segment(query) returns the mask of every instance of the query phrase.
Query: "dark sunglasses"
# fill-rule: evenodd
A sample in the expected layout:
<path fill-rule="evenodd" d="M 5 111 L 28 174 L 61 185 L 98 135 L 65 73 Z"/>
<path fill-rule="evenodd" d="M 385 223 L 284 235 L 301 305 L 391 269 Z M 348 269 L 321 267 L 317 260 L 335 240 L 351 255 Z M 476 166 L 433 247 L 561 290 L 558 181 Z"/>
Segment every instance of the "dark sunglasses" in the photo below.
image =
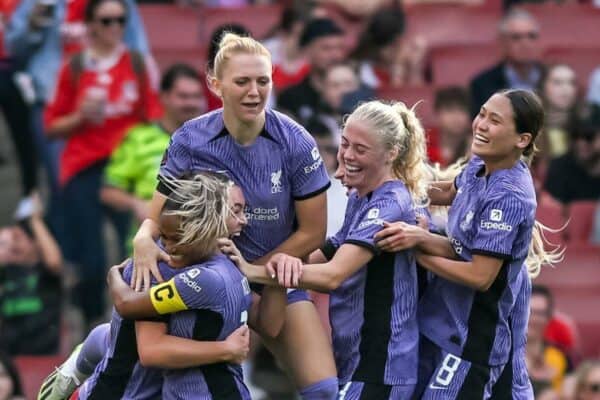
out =
<path fill-rule="evenodd" d="M 97 19 L 103 26 L 108 27 L 114 24 L 121 25 L 119 26 L 124 26 L 126 22 L 126 17 L 124 16 L 121 16 L 117 17 L 102 17 Z"/>
<path fill-rule="evenodd" d="M 521 33 L 508 33 L 507 36 L 513 41 L 520 41 L 526 39 L 533 40 L 537 40 L 539 36 L 539 33 L 535 31 L 529 31 L 531 32 Z"/>
<path fill-rule="evenodd" d="M 585 386 L 587 391 L 589 392 L 596 393 L 600 393 L 600 383 L 590 383 Z"/>

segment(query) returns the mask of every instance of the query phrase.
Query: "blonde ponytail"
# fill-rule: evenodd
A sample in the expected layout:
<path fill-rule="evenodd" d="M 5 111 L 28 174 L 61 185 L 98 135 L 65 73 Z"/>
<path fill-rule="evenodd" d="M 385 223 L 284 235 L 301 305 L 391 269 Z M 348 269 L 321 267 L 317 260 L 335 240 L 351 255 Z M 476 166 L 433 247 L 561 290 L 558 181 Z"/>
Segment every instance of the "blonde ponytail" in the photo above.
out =
<path fill-rule="evenodd" d="M 267 57 L 271 62 L 271 54 L 261 43 L 250 37 L 240 35 L 230 32 L 228 32 L 223 35 L 219 44 L 219 49 L 214 60 L 214 71 L 211 72 L 218 78 L 221 78 L 226 65 L 232 56 L 232 55 L 241 53 L 262 55 Z"/>
<path fill-rule="evenodd" d="M 563 229 L 564 227 L 557 229 L 552 229 L 544 225 L 536 220 L 532 232 L 532 239 L 529 248 L 526 263 L 528 269 L 529 275 L 532 279 L 536 278 L 539 274 L 543 265 L 554 265 L 561 262 L 564 258 L 564 253 L 565 249 L 553 244 L 549 242 L 545 236 L 545 232 L 550 232 L 554 233 Z M 548 245 L 555 247 L 551 250 L 547 249 Z"/>

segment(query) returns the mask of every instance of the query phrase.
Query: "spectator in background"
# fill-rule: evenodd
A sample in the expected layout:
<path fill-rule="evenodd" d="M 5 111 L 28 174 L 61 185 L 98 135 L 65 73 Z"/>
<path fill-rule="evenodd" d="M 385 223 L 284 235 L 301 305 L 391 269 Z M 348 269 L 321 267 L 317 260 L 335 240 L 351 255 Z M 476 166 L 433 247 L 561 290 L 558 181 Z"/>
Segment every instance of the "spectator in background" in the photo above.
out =
<path fill-rule="evenodd" d="M 25 396 L 21 384 L 20 378 L 17 369 L 9 357 L 2 353 L 0 353 L 0 400 L 24 400 Z"/>
<path fill-rule="evenodd" d="M 600 400 L 600 360 L 593 360 L 585 362 L 578 367 L 576 374 L 577 377 L 575 391 L 575 400 Z"/>
<path fill-rule="evenodd" d="M 223 35 L 229 32 L 244 36 L 251 36 L 249 31 L 244 26 L 237 24 L 226 24 L 218 27 L 212 33 L 208 49 L 207 58 L 207 66 L 205 71 L 201 71 L 201 77 L 203 77 L 204 93 L 207 103 L 207 111 L 212 111 L 222 107 L 222 101 L 220 97 L 215 94 L 211 87 L 211 77 L 213 76 L 214 62 L 215 57 L 219 49 L 219 44 Z"/>
<path fill-rule="evenodd" d="M 529 375 L 533 386 L 534 392 L 537 395 L 550 386 L 555 391 L 560 390 L 561 384 L 567 370 L 568 364 L 566 356 L 558 349 L 548 344 L 545 340 L 544 334 L 553 315 L 553 298 L 551 293 L 548 288 L 541 286 L 533 285 L 530 301 L 530 313 L 527 334 L 527 344 L 526 359 Z"/>
<path fill-rule="evenodd" d="M 362 83 L 371 88 L 376 89 L 382 87 L 391 86 L 395 87 L 412 84 L 422 84 L 424 80 L 424 68 L 425 44 L 422 39 L 411 39 L 404 37 L 405 23 L 405 14 L 399 6 L 394 8 L 378 10 L 370 19 L 366 28 L 360 37 L 358 44 L 350 56 L 359 63 L 359 75 Z"/>
<path fill-rule="evenodd" d="M 570 151 L 566 154 L 551 161 L 549 165 L 544 185 L 545 189 L 557 200 L 564 204 L 579 200 L 600 200 L 600 107 L 590 107 L 585 110 L 586 115 L 578 117 L 573 129 Z"/>
<path fill-rule="evenodd" d="M 85 12 L 86 27 L 89 34 L 89 44 L 62 67 L 53 99 L 45 113 L 46 132 L 49 136 L 67 139 L 60 161 L 59 182 L 61 186 L 61 197 L 64 214 L 64 236 L 59 239 L 66 259 L 73 262 L 78 269 L 79 280 L 74 290 L 74 298 L 83 311 L 87 324 L 101 316 L 104 309 L 105 253 L 102 233 L 103 211 L 99 196 L 104 168 L 109 157 L 132 126 L 143 121 L 151 120 L 159 115 L 158 103 L 151 79 L 141 54 L 128 49 L 123 42 L 124 29 L 128 16 L 125 0 L 89 0 Z"/>
<path fill-rule="evenodd" d="M 429 138 L 428 151 L 430 160 L 439 163 L 444 167 L 454 163 L 462 157 L 467 157 L 469 153 L 471 145 L 471 132 L 470 101 L 468 92 L 463 87 L 448 87 L 437 91 L 435 97 L 434 108 L 436 116 L 436 128 L 429 129 Z"/>
<path fill-rule="evenodd" d="M 591 76 L 587 94 L 587 101 L 600 107 L 600 67 L 597 67 L 593 72 Z"/>
<path fill-rule="evenodd" d="M 29 355 L 56 354 L 59 349 L 61 314 L 61 276 L 63 264 L 62 256 L 57 243 L 48 230 L 43 220 L 41 204 L 36 196 L 29 203 L 28 210 L 21 209 L 22 214 L 17 215 L 19 222 L 14 225 L 0 228 L 0 348 L 9 355 Z"/>
<path fill-rule="evenodd" d="M 205 112 L 206 107 L 201 76 L 190 66 L 183 64 L 176 64 L 167 69 L 162 78 L 160 86 L 160 98 L 164 113 L 160 121 L 153 123 L 148 122 L 137 125 L 130 129 L 123 141 L 112 154 L 104 172 L 104 185 L 101 191 L 102 202 L 110 207 L 131 213 L 136 220 L 127 241 L 128 250 L 131 250 L 131 241 L 141 222 L 148 217 L 148 203 L 156 189 L 158 172 L 161 160 L 169 142 L 171 136 L 184 122 Z"/>
<path fill-rule="evenodd" d="M 316 108 L 317 114 L 312 118 L 318 120 L 327 127 L 327 130 L 332 137 L 335 143 L 339 144 L 341 135 L 342 121 L 344 114 L 353 111 L 344 109 L 344 102 L 345 96 L 355 93 L 359 90 L 360 85 L 356 70 L 349 62 L 340 62 L 328 68 L 324 76 L 320 106 Z"/>
<path fill-rule="evenodd" d="M 37 187 L 37 172 L 38 166 L 30 120 L 30 104 L 33 93 L 30 78 L 22 70 L 25 64 L 24 60 L 18 60 L 10 55 L 4 45 L 4 34 L 6 26 L 13 11 L 18 5 L 18 0 L 5 0 L 0 2 L 0 112 L 3 116 L 8 126 L 8 130 L 13 142 L 19 165 L 23 202 L 27 199 Z"/>
<path fill-rule="evenodd" d="M 56 232 L 60 227 L 57 205 L 59 159 L 63 146 L 63 141 L 55 139 L 50 140 L 44 134 L 43 113 L 47 103 L 50 99 L 52 90 L 55 86 L 59 69 L 63 60 L 67 59 L 81 49 L 86 37 L 86 31 L 84 21 L 84 11 L 88 0 L 21 0 L 11 19 L 6 32 L 6 47 L 10 55 L 22 63 L 33 84 L 31 122 L 40 160 L 46 170 L 51 196 L 48 216 L 51 227 Z M 149 49 L 141 19 L 134 0 L 125 0 L 128 16 L 124 31 L 125 43 L 131 48 L 149 57 Z"/>
<path fill-rule="evenodd" d="M 310 66 L 307 61 L 305 55 L 301 50 L 299 45 L 300 37 L 306 24 L 306 19 L 299 9 L 294 7 L 289 6 L 283 9 L 279 24 L 263 43 L 270 52 L 272 56 L 273 68 L 273 82 L 274 90 L 278 93 L 290 86 L 298 84 L 306 77 L 310 70 Z"/>
<path fill-rule="evenodd" d="M 471 81 L 470 88 L 472 103 L 472 116 L 476 115 L 483 104 L 492 94 L 501 89 L 522 89 L 535 90 L 538 86 L 542 73 L 542 66 L 539 62 L 540 53 L 539 34 L 539 25 L 533 16 L 528 12 L 522 9 L 514 8 L 505 15 L 499 24 L 499 38 L 504 58 L 497 64 L 479 74 Z"/>
<path fill-rule="evenodd" d="M 540 81 L 540 93 L 543 101 L 546 114 L 544 133 L 542 137 L 542 156 L 551 159 L 564 155 L 568 152 L 570 145 L 572 124 L 578 105 L 578 101 L 577 78 L 575 72 L 570 66 L 563 64 L 556 64 L 546 68 Z"/>
<path fill-rule="evenodd" d="M 326 18 L 317 18 L 308 22 L 300 38 L 300 46 L 305 53 L 311 67 L 310 72 L 301 83 L 292 86 L 280 93 L 277 100 L 279 108 L 289 113 L 301 123 L 308 121 L 316 114 L 321 104 L 321 95 L 327 70 L 333 65 L 341 61 L 344 57 L 343 38 L 343 30 L 333 21 Z"/>

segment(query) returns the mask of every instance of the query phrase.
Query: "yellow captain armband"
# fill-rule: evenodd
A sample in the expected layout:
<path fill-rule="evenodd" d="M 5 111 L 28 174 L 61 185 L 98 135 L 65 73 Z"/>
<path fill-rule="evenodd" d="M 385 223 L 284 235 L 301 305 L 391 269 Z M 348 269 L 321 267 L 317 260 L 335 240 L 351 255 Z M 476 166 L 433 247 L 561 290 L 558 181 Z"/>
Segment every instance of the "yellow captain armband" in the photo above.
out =
<path fill-rule="evenodd" d="M 151 301 L 156 311 L 160 314 L 167 314 L 182 311 L 188 309 L 178 293 L 174 280 L 173 278 L 168 281 L 157 285 L 150 289 L 150 293 Z"/>

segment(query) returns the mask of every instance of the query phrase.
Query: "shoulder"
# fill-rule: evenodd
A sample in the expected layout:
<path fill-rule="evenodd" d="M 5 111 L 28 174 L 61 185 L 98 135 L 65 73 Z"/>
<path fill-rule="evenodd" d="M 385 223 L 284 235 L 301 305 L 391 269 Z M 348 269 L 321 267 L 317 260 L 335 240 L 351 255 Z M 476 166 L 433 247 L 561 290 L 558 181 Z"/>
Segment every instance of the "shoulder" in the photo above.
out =
<path fill-rule="evenodd" d="M 397 180 L 387 182 L 380 188 L 373 192 L 371 196 L 362 209 L 362 213 L 367 212 L 367 218 L 377 218 L 379 214 L 384 215 L 388 218 L 399 218 L 409 211 L 413 209 L 411 196 L 403 182 Z"/>
<path fill-rule="evenodd" d="M 481 84 L 491 79 L 494 79 L 503 76 L 503 69 L 504 65 L 501 61 L 500 63 L 494 65 L 482 71 L 473 78 L 472 83 L 474 85 Z"/>
<path fill-rule="evenodd" d="M 189 145 L 202 146 L 215 136 L 219 134 L 223 128 L 222 115 L 222 110 L 220 109 L 202 115 L 198 117 L 185 122 L 173 135 L 172 138 L 173 142 L 184 142 Z"/>
<path fill-rule="evenodd" d="M 299 144 L 308 144 L 312 146 L 317 146 L 313 138 L 304 127 L 285 114 L 275 110 L 266 110 L 266 123 L 265 128 L 269 134 L 273 136 L 275 140 L 282 144 L 286 148 L 292 151 L 296 149 Z"/>

